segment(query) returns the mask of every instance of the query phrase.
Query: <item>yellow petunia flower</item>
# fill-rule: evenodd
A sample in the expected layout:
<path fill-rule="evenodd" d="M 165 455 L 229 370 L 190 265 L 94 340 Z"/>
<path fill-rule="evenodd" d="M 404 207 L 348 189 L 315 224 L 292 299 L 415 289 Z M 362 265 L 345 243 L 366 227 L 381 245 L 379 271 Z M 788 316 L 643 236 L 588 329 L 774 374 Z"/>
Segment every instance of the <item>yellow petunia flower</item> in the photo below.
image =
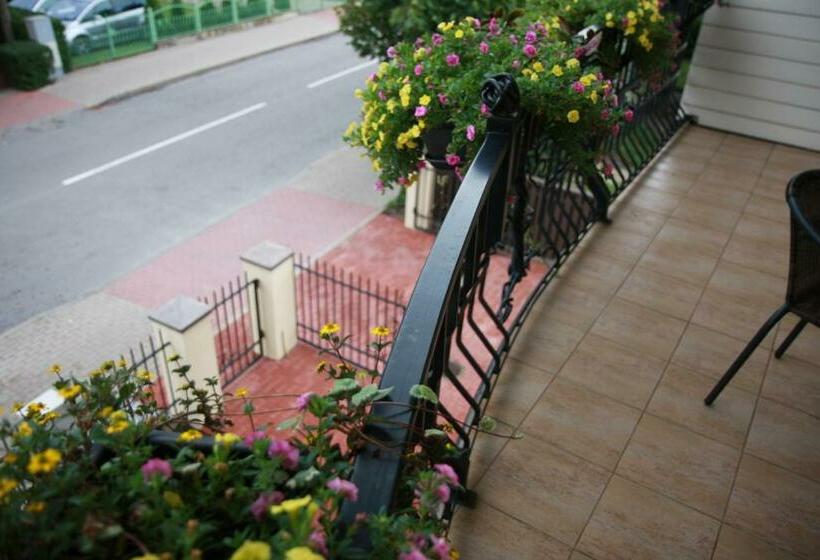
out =
<path fill-rule="evenodd" d="M 202 433 L 197 430 L 193 429 L 189 429 L 179 435 L 177 439 L 178 442 L 185 443 L 195 441 L 200 439 L 203 437 Z"/>
<path fill-rule="evenodd" d="M 217 444 L 230 448 L 241 440 L 240 436 L 236 434 L 228 432 L 229 433 L 220 433 L 215 435 L 215 440 Z"/>
<path fill-rule="evenodd" d="M 299 547 L 292 548 L 285 552 L 285 560 L 324 560 L 324 557 L 316 553 L 311 549 L 305 546 L 301 546 Z"/>
<path fill-rule="evenodd" d="M 261 541 L 246 541 L 231 555 L 230 560 L 271 560 L 271 548 L 268 543 Z"/>
<path fill-rule="evenodd" d="M 69 401 L 74 399 L 78 395 L 82 392 L 82 386 L 75 384 L 68 386 L 64 387 L 58 390 L 58 394 L 64 399 Z"/>
<path fill-rule="evenodd" d="M 575 58 L 569 58 L 565 64 L 568 69 L 574 69 L 580 67 L 580 62 Z"/>
<path fill-rule="evenodd" d="M 533 71 L 538 72 L 542 72 L 544 71 L 544 67 L 542 63 L 540 61 L 536 61 L 532 66 Z"/>
<path fill-rule="evenodd" d="M 27 437 L 32 435 L 33 431 L 29 423 L 27 422 L 21 422 L 18 427 L 16 434 L 19 437 Z"/>
<path fill-rule="evenodd" d="M 460 29 L 455 32 L 454 37 L 457 39 L 462 39 L 464 36 L 464 31 Z"/>
<path fill-rule="evenodd" d="M 27 471 L 33 475 L 44 474 L 52 472 L 62 460 L 62 455 L 57 449 L 49 448 L 42 452 L 33 454 L 30 458 L 27 467 Z"/>
<path fill-rule="evenodd" d="M 598 99 L 598 95 L 596 91 L 593 90 L 590 94 L 589 97 L 590 101 L 592 101 L 592 103 L 597 103 Z"/>
<path fill-rule="evenodd" d="M 554 65 L 551 71 L 553 75 L 557 77 L 561 77 L 563 74 L 563 70 L 560 65 L 555 64 L 557 65 Z"/>
<path fill-rule="evenodd" d="M 46 503 L 42 501 L 31 501 L 25 506 L 25 510 L 31 513 L 39 513 L 43 512 L 46 508 Z"/>
<path fill-rule="evenodd" d="M 419 105 L 423 106 L 427 106 L 429 105 L 431 101 L 431 97 L 430 96 L 425 94 L 426 95 L 422 95 L 419 99 Z"/>
<path fill-rule="evenodd" d="M 18 487 L 19 482 L 14 479 L 8 478 L 0 478 L 0 502 L 9 494 Z"/>
<path fill-rule="evenodd" d="M 573 124 L 578 122 L 580 118 L 580 113 L 576 110 L 572 110 L 567 113 L 567 118 L 568 122 L 573 123 Z"/>
<path fill-rule="evenodd" d="M 129 421 L 122 419 L 114 419 L 109 425 L 106 429 L 106 434 L 114 434 L 119 433 L 127 429 L 130 425 Z"/>
<path fill-rule="evenodd" d="M 339 333 L 341 329 L 341 327 L 338 323 L 330 322 L 323 325 L 320 330 L 320 337 L 324 338 L 328 338 L 332 335 Z"/>

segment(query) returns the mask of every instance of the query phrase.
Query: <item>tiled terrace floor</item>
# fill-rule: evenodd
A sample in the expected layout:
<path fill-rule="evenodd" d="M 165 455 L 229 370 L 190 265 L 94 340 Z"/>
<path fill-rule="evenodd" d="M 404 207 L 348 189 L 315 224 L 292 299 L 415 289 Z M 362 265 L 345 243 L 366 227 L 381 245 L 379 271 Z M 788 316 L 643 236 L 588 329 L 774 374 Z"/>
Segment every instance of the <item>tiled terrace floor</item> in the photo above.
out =
<path fill-rule="evenodd" d="M 820 167 L 819 154 L 690 126 L 612 211 L 613 225 L 597 227 L 540 300 L 505 367 L 490 406 L 490 414 L 525 435 L 521 441 L 479 436 L 469 486 L 479 492 L 478 508 L 457 510 L 451 534 L 464 559 L 719 559 L 820 558 L 820 330 L 809 325 L 782 360 L 773 359 L 773 345 L 783 339 L 795 321 L 788 318 L 770 335 L 711 409 L 701 399 L 764 320 L 784 299 L 788 261 L 788 213 L 784 198 L 785 182 L 797 171 Z"/>

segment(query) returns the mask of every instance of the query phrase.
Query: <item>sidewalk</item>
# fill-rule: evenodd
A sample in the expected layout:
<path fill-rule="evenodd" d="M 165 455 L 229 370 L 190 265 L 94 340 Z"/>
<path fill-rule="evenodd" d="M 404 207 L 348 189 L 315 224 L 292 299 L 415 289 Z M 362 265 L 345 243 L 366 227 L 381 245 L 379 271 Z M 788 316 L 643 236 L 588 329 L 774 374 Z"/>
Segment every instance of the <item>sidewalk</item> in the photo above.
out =
<path fill-rule="evenodd" d="M 23 125 L 47 117 L 82 108 L 93 108 L 138 93 L 157 88 L 174 81 L 269 52 L 326 36 L 338 32 L 338 21 L 333 9 L 301 15 L 287 13 L 268 24 L 203 39 L 186 39 L 179 44 L 139 55 L 81 69 L 68 74 L 55 83 L 35 92 L 8 91 L 0 93 L 0 128 Z"/>

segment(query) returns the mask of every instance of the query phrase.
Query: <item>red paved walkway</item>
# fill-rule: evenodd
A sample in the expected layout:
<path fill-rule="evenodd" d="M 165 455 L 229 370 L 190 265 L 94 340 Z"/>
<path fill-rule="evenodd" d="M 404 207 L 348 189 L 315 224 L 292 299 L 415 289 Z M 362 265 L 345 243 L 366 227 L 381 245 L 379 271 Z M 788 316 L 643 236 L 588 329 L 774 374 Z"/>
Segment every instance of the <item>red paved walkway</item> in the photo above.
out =
<path fill-rule="evenodd" d="M 0 93 L 0 129 L 29 123 L 38 120 L 47 116 L 69 111 L 80 107 L 79 105 L 71 101 L 39 91 L 30 92 L 4 91 Z"/>

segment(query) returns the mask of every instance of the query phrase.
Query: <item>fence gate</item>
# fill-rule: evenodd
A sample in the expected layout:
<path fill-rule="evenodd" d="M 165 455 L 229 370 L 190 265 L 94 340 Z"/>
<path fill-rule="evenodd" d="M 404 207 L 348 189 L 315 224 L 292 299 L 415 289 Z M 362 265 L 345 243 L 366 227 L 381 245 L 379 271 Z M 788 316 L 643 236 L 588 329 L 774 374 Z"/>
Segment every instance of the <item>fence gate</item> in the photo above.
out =
<path fill-rule="evenodd" d="M 250 280 L 237 276 L 235 280 L 229 281 L 227 285 L 213 291 L 211 295 L 199 298 L 199 300 L 211 306 L 210 317 L 215 334 L 215 343 L 221 383 L 223 387 L 235 379 L 257 361 L 262 355 L 263 334 L 258 319 L 259 315 L 258 280 Z"/>
<path fill-rule="evenodd" d="M 357 367 L 367 369 L 379 369 L 386 359 L 387 350 L 380 357 L 370 345 L 376 338 L 370 333 L 371 327 L 386 326 L 396 333 L 404 316 L 405 306 L 396 290 L 321 262 L 311 262 L 311 258 L 298 254 L 295 259 L 296 279 L 297 336 L 300 341 L 318 348 L 328 348 L 318 335 L 322 326 L 330 322 L 341 324 L 341 334 L 350 338 L 341 350 L 342 357 Z"/>

